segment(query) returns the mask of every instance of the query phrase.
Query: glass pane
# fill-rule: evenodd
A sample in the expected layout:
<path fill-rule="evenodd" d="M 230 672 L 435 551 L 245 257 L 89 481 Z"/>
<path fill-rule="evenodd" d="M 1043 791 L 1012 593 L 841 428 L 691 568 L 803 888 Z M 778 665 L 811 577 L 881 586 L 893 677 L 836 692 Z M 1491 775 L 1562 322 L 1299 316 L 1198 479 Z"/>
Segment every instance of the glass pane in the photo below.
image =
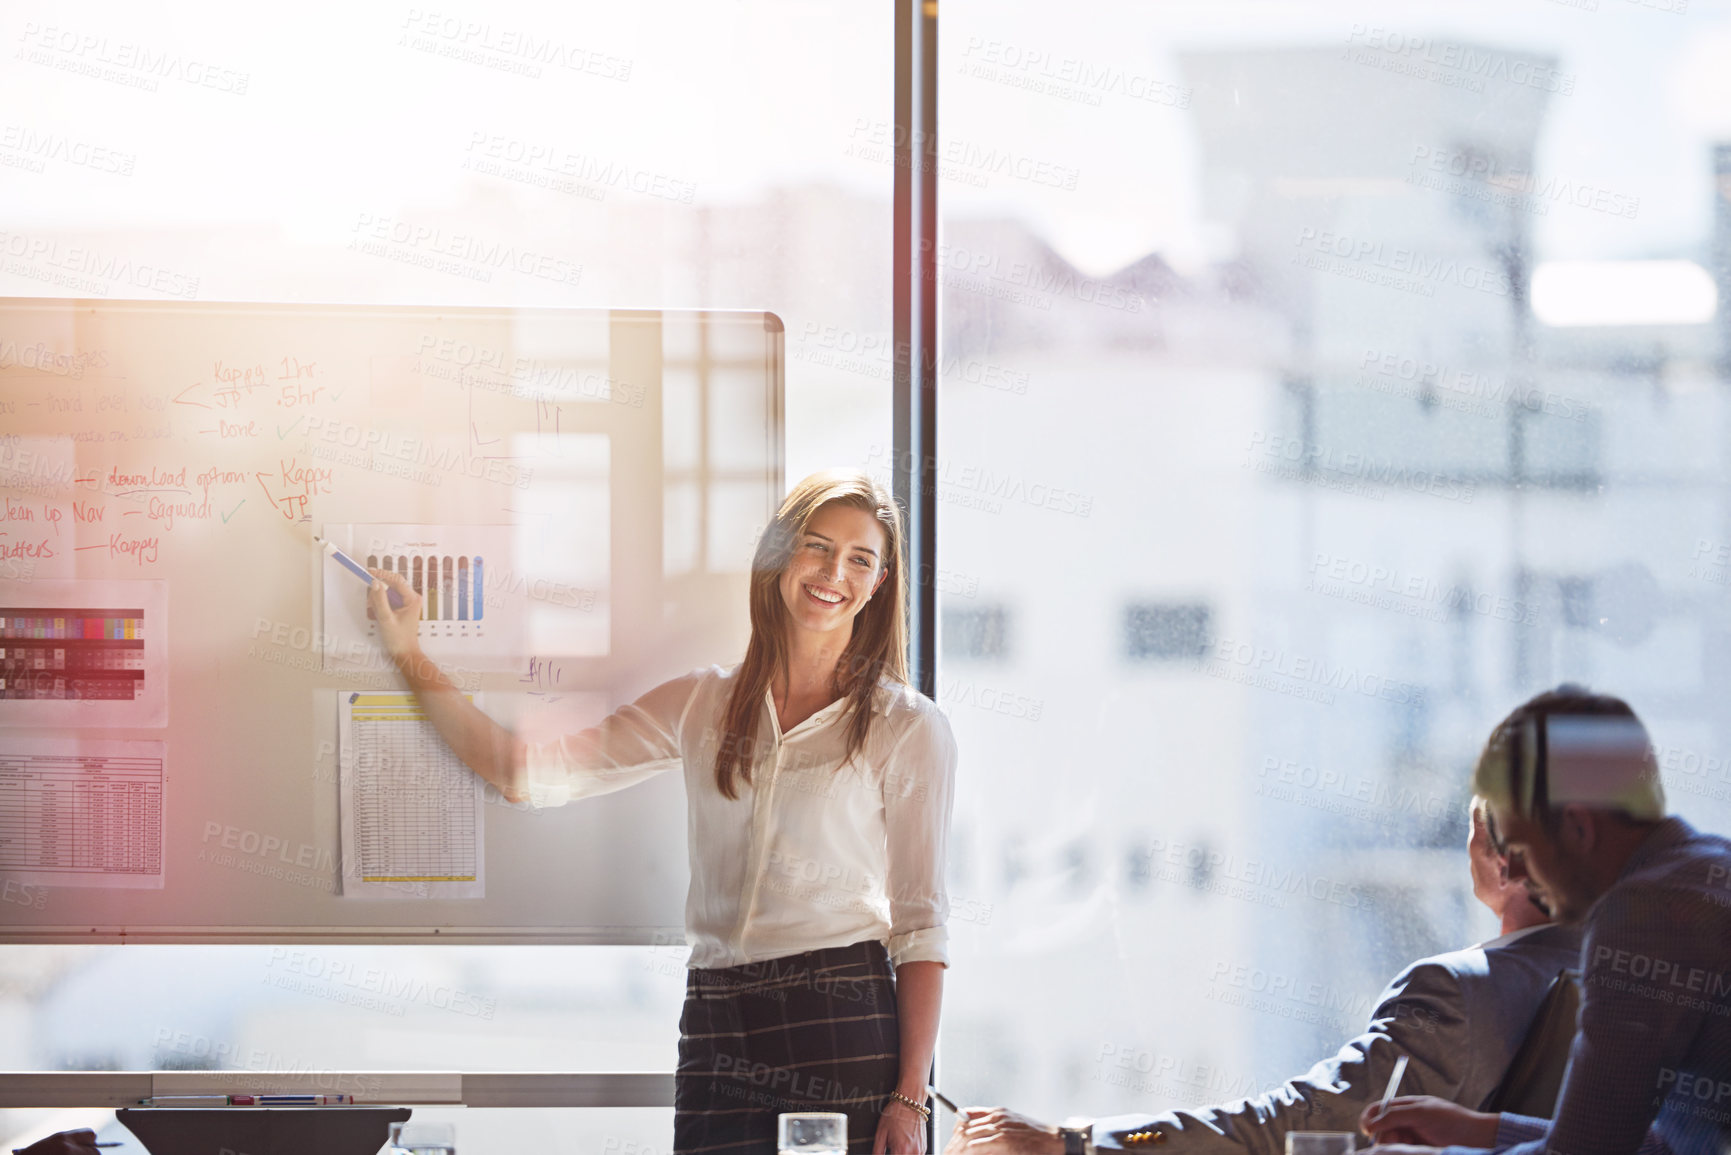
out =
<path fill-rule="evenodd" d="M 939 683 L 963 753 L 951 875 L 958 906 L 991 918 L 959 920 L 941 1042 L 945 1091 L 958 1101 L 1002 1103 L 1045 1119 L 1223 1102 L 1296 1076 L 1360 1031 L 1383 984 L 1413 959 L 1491 938 L 1499 927 L 1470 891 L 1464 852 L 1468 771 L 1492 725 L 1524 698 L 1569 679 L 1628 699 L 1653 729 L 1674 810 L 1714 830 L 1731 820 L 1722 608 L 1728 563 L 1723 251 L 1728 233 L 1724 12 L 1693 5 L 1422 3 L 984 4 L 965 0 L 942 11 L 940 558 L 973 585 L 942 584 L 945 669 Z M 1013 645 L 982 643 L 1000 619 Z"/>
<path fill-rule="evenodd" d="M 860 125 L 885 125 L 892 115 L 892 10 L 824 0 L 755 0 L 740 7 L 661 0 L 645 6 L 532 3 L 492 14 L 442 15 L 420 8 L 373 13 L 318 2 L 279 26 L 214 25 L 193 5 L 143 17 L 123 4 L 98 5 L 69 20 L 21 20 L 14 29 L 19 57 L 0 79 L 16 121 L 0 133 L 0 293 L 123 299 L 770 310 L 788 335 L 839 330 L 888 340 L 892 168 L 850 155 Z M 308 1065 L 670 1070 L 683 977 L 683 944 L 635 950 L 331 949 L 322 953 L 345 977 L 296 973 L 293 958 L 247 948 L 102 950 L 0 947 L 0 1069 L 296 1062 Z M 679 595 L 695 605 L 709 572 L 744 572 L 765 513 L 739 474 L 766 461 L 761 397 L 738 387 L 738 365 L 763 359 L 762 338 L 741 346 L 726 327 L 686 325 L 666 333 L 667 402 L 689 420 L 662 431 L 666 573 L 691 576 Z M 609 623 L 620 615 L 604 560 L 615 526 L 594 505 L 596 470 L 621 467 L 620 442 L 601 435 L 538 472 L 512 511 L 537 552 L 534 571 L 507 577 L 545 596 L 532 629 L 571 655 L 608 655 Z M 402 428 L 351 432 L 413 437 L 417 374 L 545 400 L 557 443 L 561 403 L 586 427 L 644 406 L 642 385 L 607 380 L 608 332 L 552 325 L 512 334 L 528 375 L 484 349 L 457 344 L 372 367 L 373 401 L 402 410 Z M 798 359 L 786 362 L 786 474 L 863 460 L 890 437 L 888 379 Z M 648 1131 L 562 1130 L 550 1150 L 666 1151 L 670 1140 L 663 1112 Z M 467 1014 L 417 993 L 386 996 L 350 980 L 377 970 L 421 991 L 459 990 L 491 1001 L 492 1015 Z M 6 557 L 0 578 L 31 578 L 33 559 Z M 39 484 L 7 454 L 5 485 Z M 18 349 L 0 342 L 0 366 L 17 364 Z M 13 888 L 5 898 L 33 902 L 39 891 Z M 692 656 L 729 664 L 737 652 Z"/>

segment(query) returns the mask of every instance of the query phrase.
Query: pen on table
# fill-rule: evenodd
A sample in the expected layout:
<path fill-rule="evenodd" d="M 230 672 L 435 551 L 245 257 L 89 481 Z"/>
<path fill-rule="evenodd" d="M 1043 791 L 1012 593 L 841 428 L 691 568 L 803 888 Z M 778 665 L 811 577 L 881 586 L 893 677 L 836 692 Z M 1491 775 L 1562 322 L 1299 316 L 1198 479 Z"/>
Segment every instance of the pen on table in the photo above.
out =
<path fill-rule="evenodd" d="M 124 1146 L 123 1141 L 101 1141 L 91 1145 L 98 1148 L 110 1148 Z M 12 1148 L 13 1155 L 21 1155 L 25 1149 L 17 1148 Z"/>
<path fill-rule="evenodd" d="M 1396 1094 L 1409 1061 L 1408 1056 L 1401 1055 L 1396 1062 L 1384 1095 L 1379 1106 L 1379 1116 L 1387 1111 L 1390 1103 Z"/>
<path fill-rule="evenodd" d="M 324 553 L 353 573 L 359 578 L 370 585 L 375 579 L 365 568 L 338 548 L 331 542 L 315 535 L 313 541 L 320 545 Z M 395 590 L 387 589 L 388 600 L 393 609 L 403 607 L 403 599 Z"/>
<path fill-rule="evenodd" d="M 945 1096 L 934 1085 L 928 1085 L 927 1092 L 943 1106 L 954 1114 L 960 1114 L 960 1110 L 955 1103 Z"/>

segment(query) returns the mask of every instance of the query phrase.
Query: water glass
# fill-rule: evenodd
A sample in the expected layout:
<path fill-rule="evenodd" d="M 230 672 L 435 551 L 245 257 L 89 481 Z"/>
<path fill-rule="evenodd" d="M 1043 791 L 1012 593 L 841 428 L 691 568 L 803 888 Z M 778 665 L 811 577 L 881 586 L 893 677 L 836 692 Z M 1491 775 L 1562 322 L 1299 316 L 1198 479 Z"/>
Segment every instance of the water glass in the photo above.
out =
<path fill-rule="evenodd" d="M 389 1127 L 389 1142 L 388 1155 L 455 1155 L 454 1125 L 446 1122 L 409 1122 L 392 1122 Z"/>
<path fill-rule="evenodd" d="M 841 1113 L 821 1112 L 781 1113 L 778 1118 L 778 1146 L 780 1155 L 847 1155 L 846 1115 Z"/>
<path fill-rule="evenodd" d="M 1357 1136 L 1351 1132 L 1289 1132 L 1286 1137 L 1286 1155 L 1349 1155 L 1356 1150 Z"/>

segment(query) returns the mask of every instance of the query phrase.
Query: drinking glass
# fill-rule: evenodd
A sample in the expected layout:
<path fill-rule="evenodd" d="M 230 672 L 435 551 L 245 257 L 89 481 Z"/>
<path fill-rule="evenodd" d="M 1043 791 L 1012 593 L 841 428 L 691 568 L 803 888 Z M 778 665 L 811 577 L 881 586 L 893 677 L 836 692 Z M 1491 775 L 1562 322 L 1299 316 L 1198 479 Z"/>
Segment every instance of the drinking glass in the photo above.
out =
<path fill-rule="evenodd" d="M 841 1113 L 817 1112 L 779 1114 L 778 1122 L 779 1137 L 778 1146 L 780 1155 L 847 1155 L 846 1115 Z"/>
<path fill-rule="evenodd" d="M 1350 1155 L 1356 1148 L 1357 1136 L 1350 1132 L 1289 1132 L 1286 1137 L 1286 1155 Z"/>
<path fill-rule="evenodd" d="M 389 1155 L 455 1155 L 454 1124 L 442 1122 L 410 1122 L 392 1122 L 389 1127 Z"/>

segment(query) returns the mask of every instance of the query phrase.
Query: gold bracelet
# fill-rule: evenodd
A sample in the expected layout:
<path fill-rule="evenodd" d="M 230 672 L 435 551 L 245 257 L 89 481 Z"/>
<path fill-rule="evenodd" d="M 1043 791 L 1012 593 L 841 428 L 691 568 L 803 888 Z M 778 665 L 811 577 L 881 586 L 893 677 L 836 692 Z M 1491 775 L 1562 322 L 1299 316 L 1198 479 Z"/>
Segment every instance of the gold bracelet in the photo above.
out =
<path fill-rule="evenodd" d="M 931 1115 L 930 1108 L 909 1097 L 902 1094 L 898 1091 L 891 1091 L 890 1096 L 891 1100 L 907 1106 L 919 1114 L 923 1121 L 930 1121 Z"/>

